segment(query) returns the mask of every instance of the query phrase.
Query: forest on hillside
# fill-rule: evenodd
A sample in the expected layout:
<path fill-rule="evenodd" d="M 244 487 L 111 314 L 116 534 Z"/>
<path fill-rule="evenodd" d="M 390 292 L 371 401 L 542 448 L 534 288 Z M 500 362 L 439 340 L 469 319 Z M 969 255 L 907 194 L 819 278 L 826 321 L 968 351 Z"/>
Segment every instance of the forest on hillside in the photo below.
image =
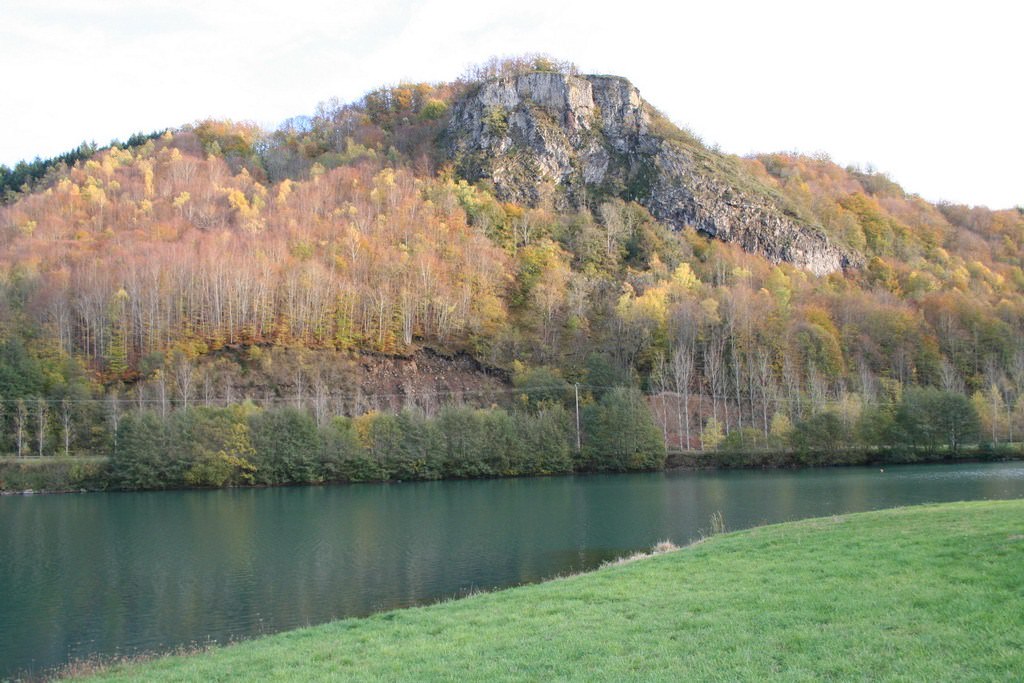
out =
<path fill-rule="evenodd" d="M 470 185 L 445 160 L 443 140 L 449 109 L 477 80 L 517 69 L 569 68 L 529 60 L 486 65 L 471 77 L 449 84 L 403 84 L 374 91 L 355 103 L 324 103 L 312 117 L 293 119 L 272 132 L 244 123 L 211 120 L 46 162 L 16 176 L 7 168 L 0 216 L 0 452 L 113 453 L 123 412 L 151 410 L 165 422 L 174 411 L 248 402 L 269 409 L 288 403 L 310 412 L 318 429 L 333 420 L 403 411 L 432 419 L 449 404 L 514 411 L 548 386 L 559 386 L 548 407 L 571 411 L 565 387 L 583 384 L 582 406 L 598 405 L 611 386 L 643 391 L 665 446 L 680 451 L 726 446 L 789 450 L 799 443 L 800 428 L 821 427 L 824 442 L 871 432 L 877 445 L 892 444 L 902 405 L 925 390 L 961 398 L 978 420 L 976 440 L 1014 442 L 1024 428 L 1024 211 L 928 203 L 883 175 L 798 155 L 770 154 L 730 161 L 786 200 L 788 208 L 864 258 L 865 267 L 818 277 L 785 263 L 775 264 L 692 230 L 671 231 L 636 203 L 598 194 L 576 210 L 551 202 L 530 206 L 499 202 L 486 180 Z M 361 389 L 338 372 L 339 360 L 368 354 L 408 357 L 423 349 L 465 355 L 511 378 L 510 392 L 452 399 L 439 387 L 421 388 L 384 405 L 346 400 Z M 571 419 L 563 438 L 575 449 Z M 362 448 L 375 443 L 363 432 Z"/>

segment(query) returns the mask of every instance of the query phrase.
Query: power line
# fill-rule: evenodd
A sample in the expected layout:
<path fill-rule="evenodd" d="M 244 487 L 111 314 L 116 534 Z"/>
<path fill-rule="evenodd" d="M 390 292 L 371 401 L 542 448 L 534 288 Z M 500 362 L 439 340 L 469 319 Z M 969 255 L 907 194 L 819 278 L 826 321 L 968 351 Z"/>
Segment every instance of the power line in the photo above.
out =
<path fill-rule="evenodd" d="M 513 387 L 489 389 L 456 389 L 432 391 L 416 391 L 392 393 L 329 393 L 324 398 L 336 400 L 341 399 L 358 400 L 458 396 L 480 396 L 509 394 L 570 393 L 574 385 L 566 385 L 557 387 Z M 84 404 L 110 403 L 115 400 L 123 403 L 170 404 L 180 404 L 184 400 L 180 398 L 141 398 L 127 394 L 117 396 L 110 394 L 103 398 L 76 399 L 62 398 L 44 398 L 35 396 L 20 398 L 0 398 L 0 404 L 15 404 L 20 400 L 27 405 L 42 401 L 49 404 L 58 405 L 63 403 Z M 248 400 L 273 403 L 279 402 L 292 403 L 317 400 L 316 395 L 292 396 L 259 396 L 244 393 L 233 402 Z M 591 385 L 580 383 L 579 387 L 603 390 L 608 390 L 622 387 L 607 385 Z M 189 398 L 189 403 L 202 404 L 207 400 L 202 397 Z M 216 400 L 223 401 L 226 399 L 222 396 Z"/>
<path fill-rule="evenodd" d="M 555 387 L 511 387 L 488 389 L 458 389 L 385 393 L 330 393 L 320 396 L 313 394 L 289 396 L 268 395 L 260 396 L 245 392 L 229 401 L 224 395 L 212 399 L 202 396 L 192 396 L 186 401 L 179 396 L 174 398 L 146 397 L 128 394 L 110 394 L 101 398 L 46 398 L 35 396 L 16 398 L 0 398 L 0 405 L 16 405 L 20 402 L 28 407 L 42 403 L 52 406 L 67 404 L 81 405 L 98 404 L 132 404 L 181 406 L 187 404 L 197 406 L 206 406 L 212 403 L 232 404 L 250 401 L 260 404 L 303 404 L 322 400 L 337 401 L 379 401 L 383 400 L 474 396 L 479 397 L 526 394 L 563 394 L 567 402 L 576 387 L 602 391 L 632 387 L 625 385 L 601 385 L 582 383 L 576 383 Z M 837 398 L 819 401 L 803 396 L 793 397 L 742 395 L 738 401 L 735 394 L 713 394 L 697 391 L 690 395 L 691 401 L 708 401 L 734 404 L 743 403 L 789 405 L 807 402 L 829 406 L 842 405 L 844 400 Z M 851 392 L 846 395 L 860 397 L 863 404 L 873 406 L 894 406 L 900 403 L 894 400 L 864 399 L 862 394 Z M 660 391 L 643 394 L 649 398 L 673 397 L 682 400 L 683 394 L 677 391 Z"/>

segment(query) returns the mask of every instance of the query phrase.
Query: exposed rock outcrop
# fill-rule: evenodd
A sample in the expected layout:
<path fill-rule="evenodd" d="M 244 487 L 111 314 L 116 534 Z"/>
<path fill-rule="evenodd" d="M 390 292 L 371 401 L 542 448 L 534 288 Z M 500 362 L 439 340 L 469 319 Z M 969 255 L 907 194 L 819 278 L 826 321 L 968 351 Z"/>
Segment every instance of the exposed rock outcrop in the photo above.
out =
<path fill-rule="evenodd" d="M 788 261 L 820 275 L 861 263 L 859 257 L 833 244 L 821 229 L 785 212 L 772 192 L 730 158 L 707 149 L 660 117 L 640 96 L 638 90 L 624 78 L 605 76 L 577 76 L 542 71 L 484 81 L 455 106 L 448 130 L 448 151 L 461 175 L 471 180 L 489 178 L 502 200 L 534 205 L 549 199 L 557 205 L 577 206 L 593 196 L 619 196 L 642 203 L 656 218 L 678 229 L 689 226 L 777 262 Z"/>

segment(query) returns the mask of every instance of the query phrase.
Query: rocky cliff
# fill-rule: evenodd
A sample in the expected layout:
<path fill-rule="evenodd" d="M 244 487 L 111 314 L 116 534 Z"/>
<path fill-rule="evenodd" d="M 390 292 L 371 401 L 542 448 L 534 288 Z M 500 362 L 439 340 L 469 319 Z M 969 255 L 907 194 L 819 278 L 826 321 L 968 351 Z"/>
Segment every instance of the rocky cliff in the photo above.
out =
<path fill-rule="evenodd" d="M 580 76 L 542 71 L 485 81 L 455 105 L 447 132 L 448 152 L 461 175 L 471 180 L 489 178 L 502 200 L 533 205 L 549 199 L 557 205 L 579 205 L 599 197 L 618 196 L 641 203 L 658 219 L 678 229 L 691 227 L 777 262 L 785 260 L 820 275 L 860 264 L 859 257 L 833 244 L 820 229 L 786 212 L 775 195 L 743 169 L 734 159 L 715 153 L 670 124 L 641 98 L 637 89 L 626 79 L 607 76 Z"/>

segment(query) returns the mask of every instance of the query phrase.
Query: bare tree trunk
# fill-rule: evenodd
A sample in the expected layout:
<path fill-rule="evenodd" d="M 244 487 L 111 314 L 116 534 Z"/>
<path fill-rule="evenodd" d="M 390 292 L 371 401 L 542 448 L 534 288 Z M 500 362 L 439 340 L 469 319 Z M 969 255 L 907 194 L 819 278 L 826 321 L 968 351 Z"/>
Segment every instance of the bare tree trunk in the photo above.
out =
<path fill-rule="evenodd" d="M 742 376 L 741 355 L 737 352 L 735 337 L 733 341 L 730 345 L 734 391 L 736 403 L 737 421 L 737 428 L 742 430 L 744 425 L 743 421 L 742 398 Z"/>
<path fill-rule="evenodd" d="M 671 362 L 671 368 L 677 394 L 682 396 L 682 412 L 680 412 L 678 399 L 677 403 L 677 419 L 680 423 L 680 440 L 685 430 L 685 449 L 690 450 L 690 414 L 689 410 L 690 394 L 690 389 L 695 367 L 693 345 L 685 344 L 676 349 Z M 686 418 L 684 428 L 682 417 L 684 413 Z"/>
<path fill-rule="evenodd" d="M 705 348 L 704 360 L 706 377 L 710 383 L 713 416 L 718 422 L 718 401 L 722 394 L 723 376 L 723 349 L 724 341 L 715 334 Z"/>
<path fill-rule="evenodd" d="M 118 442 L 117 443 L 120 418 L 120 401 L 116 388 L 110 392 L 108 397 L 109 417 L 111 425 L 113 441 L 113 449 L 116 453 Z"/>
<path fill-rule="evenodd" d="M 177 358 L 173 369 L 175 386 L 182 409 L 188 409 L 194 391 L 195 375 L 195 371 L 190 360 L 183 356 Z"/>
<path fill-rule="evenodd" d="M 992 408 L 992 426 L 993 444 L 998 443 L 998 438 L 997 429 L 1001 411 L 999 404 L 1003 401 L 1002 394 L 1000 387 L 1003 377 L 1003 373 L 994 357 L 990 356 L 985 360 L 985 377 L 988 384 Z"/>
<path fill-rule="evenodd" d="M 72 437 L 73 425 L 71 403 L 66 397 L 61 403 L 61 412 L 60 417 L 64 447 L 64 456 L 70 456 L 70 445 Z"/>
<path fill-rule="evenodd" d="M 955 368 L 947 359 L 943 359 L 940 365 L 939 371 L 941 385 L 944 390 L 948 392 L 964 393 L 964 384 Z"/>
<path fill-rule="evenodd" d="M 770 352 L 766 349 L 762 347 L 757 349 L 756 362 L 753 374 L 756 378 L 756 383 L 761 402 L 761 412 L 763 432 L 766 439 L 769 434 L 769 423 L 768 412 L 769 412 L 767 388 L 772 378 L 772 369 Z"/>
<path fill-rule="evenodd" d="M 810 396 L 811 394 L 812 415 L 823 411 L 825 406 L 826 398 L 828 392 L 826 384 L 826 380 L 821 374 L 816 367 L 812 366 L 808 372 L 808 381 Z"/>
<path fill-rule="evenodd" d="M 322 427 L 327 423 L 329 408 L 329 392 L 327 384 L 319 373 L 314 381 L 313 390 L 313 403 L 315 420 L 318 427 Z"/>
<path fill-rule="evenodd" d="M 40 398 L 37 401 L 37 453 L 42 458 L 45 442 L 45 429 L 49 411 L 49 407 L 44 399 Z"/>
<path fill-rule="evenodd" d="M 664 355 L 659 354 L 654 370 L 652 379 L 652 383 L 657 392 L 658 400 L 658 409 L 663 435 L 663 441 L 666 448 L 670 448 L 668 428 L 668 408 L 666 400 L 666 395 L 668 388 L 668 364 L 665 359 Z"/>
<path fill-rule="evenodd" d="M 304 404 L 305 400 L 306 379 L 304 371 L 300 368 L 295 370 L 293 384 L 295 392 L 294 400 L 297 408 L 302 408 Z"/>
<path fill-rule="evenodd" d="M 704 436 L 704 428 L 703 409 L 704 397 L 703 386 L 699 387 L 698 423 L 699 438 L 701 445 L 701 450 L 703 450 Z"/>
<path fill-rule="evenodd" d="M 677 427 L 677 432 L 680 451 L 688 449 L 689 443 L 688 434 L 684 438 L 683 409 L 682 396 L 676 391 L 675 396 Z M 688 428 L 688 423 L 685 427 Z"/>
<path fill-rule="evenodd" d="M 156 377 L 161 417 L 166 420 L 169 408 L 168 403 L 167 381 L 164 372 L 160 369 Z"/>
<path fill-rule="evenodd" d="M 865 402 L 871 404 L 875 402 L 877 397 L 876 395 L 874 378 L 866 361 L 861 356 L 858 360 L 858 370 L 862 396 Z"/>
<path fill-rule="evenodd" d="M 25 449 L 25 442 L 28 420 L 28 409 L 23 399 L 18 399 L 16 405 L 15 423 L 16 429 L 16 433 L 17 453 L 18 457 L 23 457 Z"/>
<path fill-rule="evenodd" d="M 800 377 L 797 365 L 792 357 L 791 352 L 787 350 L 784 355 L 783 360 L 783 378 L 787 395 L 786 397 L 790 417 L 794 417 L 797 419 L 802 419 L 802 409 L 800 397 Z"/>
<path fill-rule="evenodd" d="M 211 378 L 209 370 L 208 370 L 202 374 L 202 393 L 204 405 L 209 408 L 212 405 L 215 394 L 215 388 L 213 378 Z"/>

